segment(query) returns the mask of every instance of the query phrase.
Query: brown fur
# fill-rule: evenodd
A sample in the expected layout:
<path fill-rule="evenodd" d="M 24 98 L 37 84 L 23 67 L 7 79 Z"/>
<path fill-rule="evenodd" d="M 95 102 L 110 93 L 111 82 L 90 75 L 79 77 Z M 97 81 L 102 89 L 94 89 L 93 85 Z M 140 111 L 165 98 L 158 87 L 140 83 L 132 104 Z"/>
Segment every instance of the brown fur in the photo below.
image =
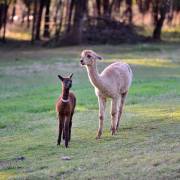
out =
<path fill-rule="evenodd" d="M 66 78 L 64 78 L 60 76 L 58 77 L 61 79 L 62 83 L 62 93 L 58 100 L 56 104 L 56 110 L 59 122 L 59 133 L 57 143 L 57 145 L 60 145 L 61 141 L 61 136 L 63 132 L 63 138 L 65 141 L 65 146 L 67 149 L 68 145 L 69 140 L 70 142 L 71 136 L 72 118 L 73 116 L 76 104 L 76 98 L 74 94 L 75 93 L 69 92 L 69 90 L 71 87 L 71 83 L 72 83 L 71 79 L 72 75 L 70 77 Z M 63 100 L 68 100 L 68 102 L 63 102 Z"/>

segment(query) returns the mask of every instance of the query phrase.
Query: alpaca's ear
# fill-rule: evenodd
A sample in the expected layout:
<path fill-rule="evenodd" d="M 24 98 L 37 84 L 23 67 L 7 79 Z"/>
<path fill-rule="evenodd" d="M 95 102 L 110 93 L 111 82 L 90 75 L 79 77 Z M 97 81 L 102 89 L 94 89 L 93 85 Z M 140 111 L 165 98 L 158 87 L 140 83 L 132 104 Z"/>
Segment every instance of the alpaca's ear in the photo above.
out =
<path fill-rule="evenodd" d="M 96 56 L 98 60 L 102 60 L 103 59 L 100 55 L 96 54 Z"/>
<path fill-rule="evenodd" d="M 71 79 L 73 75 L 73 73 L 68 77 Z"/>
<path fill-rule="evenodd" d="M 65 79 L 60 75 L 58 75 L 59 79 L 62 81 Z"/>

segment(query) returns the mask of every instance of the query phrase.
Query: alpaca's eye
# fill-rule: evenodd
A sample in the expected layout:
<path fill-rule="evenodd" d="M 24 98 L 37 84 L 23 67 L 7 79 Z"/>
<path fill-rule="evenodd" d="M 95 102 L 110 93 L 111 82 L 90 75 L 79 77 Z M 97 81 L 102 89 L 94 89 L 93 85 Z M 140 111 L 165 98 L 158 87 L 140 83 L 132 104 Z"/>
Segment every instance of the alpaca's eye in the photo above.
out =
<path fill-rule="evenodd" d="M 91 57 L 88 53 L 87 58 L 91 58 Z"/>

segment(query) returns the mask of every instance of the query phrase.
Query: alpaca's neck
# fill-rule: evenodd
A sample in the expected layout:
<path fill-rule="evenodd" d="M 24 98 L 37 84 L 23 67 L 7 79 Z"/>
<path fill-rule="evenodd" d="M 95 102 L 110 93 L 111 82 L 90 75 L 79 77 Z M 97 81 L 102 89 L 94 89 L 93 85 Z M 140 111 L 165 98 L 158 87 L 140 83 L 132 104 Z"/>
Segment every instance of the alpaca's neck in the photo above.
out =
<path fill-rule="evenodd" d="M 62 96 L 63 100 L 68 100 L 69 94 L 69 89 L 62 88 Z"/>
<path fill-rule="evenodd" d="M 96 63 L 91 66 L 87 66 L 87 70 L 88 74 L 91 84 L 99 89 L 103 88 L 103 85 L 102 80 L 98 72 L 97 68 Z"/>

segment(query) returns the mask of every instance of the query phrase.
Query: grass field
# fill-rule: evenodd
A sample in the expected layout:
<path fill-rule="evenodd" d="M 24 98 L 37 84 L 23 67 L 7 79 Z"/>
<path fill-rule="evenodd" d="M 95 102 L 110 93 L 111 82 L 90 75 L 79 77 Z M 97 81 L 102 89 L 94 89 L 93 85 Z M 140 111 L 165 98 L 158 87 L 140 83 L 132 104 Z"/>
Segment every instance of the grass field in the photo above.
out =
<path fill-rule="evenodd" d="M 156 179 L 160 180 L 171 179 L 180 179 L 180 44 L 176 43 L 153 44 L 106 46 L 76 47 L 49 49 L 34 48 L 24 49 L 22 48 L 9 50 L 5 48 L 0 50 L 0 179 L 78 179 L 136 179 L 140 180 L 149 179 Z M 110 103 L 108 102 L 106 113 L 105 125 L 103 134 L 101 140 L 95 140 L 96 132 L 98 125 L 98 106 L 94 91 L 88 79 L 86 70 L 79 65 L 79 56 L 82 49 L 90 48 L 95 50 L 104 56 L 104 60 L 98 63 L 98 67 L 99 71 L 117 59 L 121 59 L 131 65 L 134 73 L 134 80 L 127 99 L 124 113 L 122 118 L 120 130 L 115 136 L 111 136 L 110 131 Z M 70 148 L 65 149 L 63 145 L 56 147 L 57 133 L 57 123 L 54 105 L 61 91 L 60 83 L 56 74 L 67 75 L 72 72 L 74 73 L 73 86 L 73 90 L 77 97 L 77 103 L 76 112 L 73 119 L 72 140 L 70 144 Z M 62 160 L 62 156 L 68 156 L 72 159 L 68 161 Z"/>

